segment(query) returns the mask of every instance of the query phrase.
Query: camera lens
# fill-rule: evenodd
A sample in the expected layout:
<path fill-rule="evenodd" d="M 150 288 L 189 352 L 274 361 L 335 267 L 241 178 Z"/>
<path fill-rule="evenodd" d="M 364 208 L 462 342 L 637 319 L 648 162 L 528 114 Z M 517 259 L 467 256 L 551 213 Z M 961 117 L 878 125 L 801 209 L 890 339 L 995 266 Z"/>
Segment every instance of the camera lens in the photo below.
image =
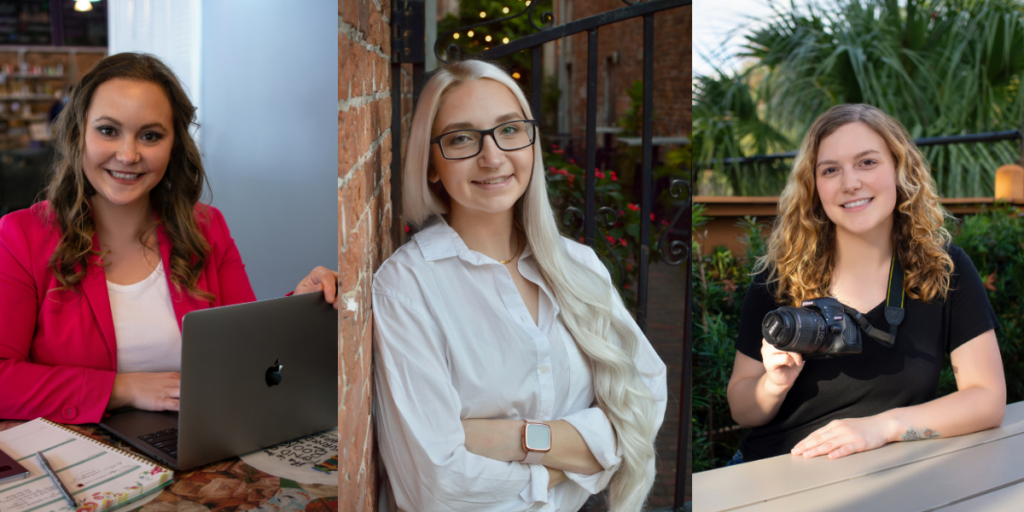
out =
<path fill-rule="evenodd" d="M 821 316 L 805 309 L 793 307 L 782 307 L 767 314 L 762 323 L 762 334 L 766 341 L 781 350 L 803 353 L 812 353 L 818 350 L 817 346 L 824 339 L 825 321 Z"/>

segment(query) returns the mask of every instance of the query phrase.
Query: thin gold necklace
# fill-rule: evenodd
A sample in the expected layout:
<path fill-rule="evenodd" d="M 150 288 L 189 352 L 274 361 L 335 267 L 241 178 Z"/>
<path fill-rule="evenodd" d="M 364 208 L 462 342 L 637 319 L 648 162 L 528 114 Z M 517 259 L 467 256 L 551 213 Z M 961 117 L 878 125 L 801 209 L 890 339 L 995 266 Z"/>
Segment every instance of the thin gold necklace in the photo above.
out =
<path fill-rule="evenodd" d="M 511 258 L 507 260 L 498 260 L 502 265 L 507 264 L 513 261 L 518 254 L 519 253 L 520 243 L 519 236 L 518 232 L 516 233 L 517 237 L 517 244 L 515 252 Z"/>

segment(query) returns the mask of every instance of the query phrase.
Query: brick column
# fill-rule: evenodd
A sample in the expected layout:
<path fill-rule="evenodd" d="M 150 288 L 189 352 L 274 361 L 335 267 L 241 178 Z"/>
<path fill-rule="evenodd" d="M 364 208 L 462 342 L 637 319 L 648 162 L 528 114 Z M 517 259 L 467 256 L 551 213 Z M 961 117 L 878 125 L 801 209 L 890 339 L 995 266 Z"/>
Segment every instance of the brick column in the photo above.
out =
<path fill-rule="evenodd" d="M 375 511 L 377 498 L 377 464 L 371 407 L 373 399 L 371 282 L 373 273 L 392 252 L 390 233 L 392 211 L 390 199 L 391 132 L 390 127 L 390 39 L 389 2 L 369 0 L 339 0 L 338 135 L 339 139 L 338 182 L 339 270 L 340 274 L 339 363 L 339 420 L 340 440 L 339 505 L 346 511 Z"/>

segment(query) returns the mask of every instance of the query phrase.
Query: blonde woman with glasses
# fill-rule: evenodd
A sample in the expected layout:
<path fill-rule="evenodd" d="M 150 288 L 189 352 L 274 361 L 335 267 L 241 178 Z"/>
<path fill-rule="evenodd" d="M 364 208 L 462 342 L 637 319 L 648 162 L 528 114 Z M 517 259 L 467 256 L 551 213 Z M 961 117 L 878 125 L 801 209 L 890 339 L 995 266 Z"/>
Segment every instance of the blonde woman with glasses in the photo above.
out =
<path fill-rule="evenodd" d="M 380 446 L 396 505 L 402 510 L 579 510 L 589 496 L 609 487 L 612 511 L 640 511 L 654 479 L 654 439 L 663 418 L 666 401 L 665 367 L 618 297 L 606 269 L 591 249 L 560 236 L 549 204 L 537 125 L 522 91 L 505 71 L 481 61 L 464 61 L 442 68 L 425 84 L 414 116 L 403 175 L 403 207 L 406 220 L 423 229 L 381 266 L 373 281 L 377 418 Z"/>

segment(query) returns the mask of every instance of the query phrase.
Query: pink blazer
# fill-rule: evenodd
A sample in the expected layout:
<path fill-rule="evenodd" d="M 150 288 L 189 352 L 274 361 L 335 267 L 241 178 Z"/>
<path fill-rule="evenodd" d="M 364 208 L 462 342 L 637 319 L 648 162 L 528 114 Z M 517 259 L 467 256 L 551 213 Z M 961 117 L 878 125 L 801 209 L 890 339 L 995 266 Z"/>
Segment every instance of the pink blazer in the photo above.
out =
<path fill-rule="evenodd" d="M 109 400 L 117 367 L 117 346 L 104 268 L 90 264 L 78 291 L 49 291 L 60 286 L 46 264 L 58 244 L 60 234 L 45 201 L 0 218 L 0 419 L 33 419 L 40 416 L 61 423 L 99 422 Z M 200 228 L 212 250 L 199 279 L 198 287 L 215 295 L 213 303 L 191 297 L 170 283 L 168 270 L 168 284 L 179 328 L 184 315 L 190 311 L 256 300 L 238 251 L 219 209 L 200 204 L 195 209 Z M 157 231 L 163 267 L 170 270 L 170 240 L 162 226 Z M 93 247 L 99 249 L 98 237 L 93 236 Z"/>

